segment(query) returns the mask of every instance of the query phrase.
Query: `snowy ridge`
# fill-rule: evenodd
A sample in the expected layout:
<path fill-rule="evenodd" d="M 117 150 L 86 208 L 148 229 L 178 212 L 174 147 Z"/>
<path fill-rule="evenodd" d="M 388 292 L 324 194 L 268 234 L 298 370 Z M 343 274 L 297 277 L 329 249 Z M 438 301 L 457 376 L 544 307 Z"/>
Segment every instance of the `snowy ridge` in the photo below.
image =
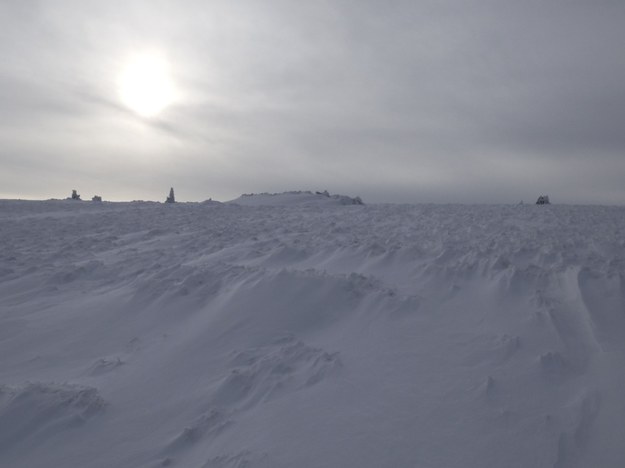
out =
<path fill-rule="evenodd" d="M 163 466 L 236 467 L 340 466 L 377 467 L 415 466 L 432 467 L 621 467 L 625 459 L 625 402 L 621 391 L 625 383 L 625 209 L 616 207 L 546 206 L 379 205 L 353 206 L 330 203 L 191 204 L 38 202 L 0 201 L 0 466 L 156 467 Z"/>
<path fill-rule="evenodd" d="M 362 205 L 362 200 L 358 197 L 352 197 L 337 194 L 331 195 L 326 191 L 322 192 L 300 191 L 292 191 L 288 192 L 276 193 L 243 194 L 238 198 L 226 203 L 234 203 L 247 206 L 284 206 L 308 204 L 315 204 L 356 205 Z"/>

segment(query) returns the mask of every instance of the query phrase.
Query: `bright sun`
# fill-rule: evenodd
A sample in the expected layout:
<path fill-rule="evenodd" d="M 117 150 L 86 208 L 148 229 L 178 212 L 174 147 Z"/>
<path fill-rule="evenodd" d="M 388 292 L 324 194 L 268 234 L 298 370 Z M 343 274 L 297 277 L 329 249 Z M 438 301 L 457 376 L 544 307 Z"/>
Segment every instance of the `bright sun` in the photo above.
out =
<path fill-rule="evenodd" d="M 149 118 L 157 115 L 174 101 L 175 97 L 174 85 L 170 75 L 169 65 L 166 59 L 157 53 L 144 53 L 131 58 L 123 69 L 118 81 L 119 92 L 122 102 L 132 110 L 141 116 Z"/>

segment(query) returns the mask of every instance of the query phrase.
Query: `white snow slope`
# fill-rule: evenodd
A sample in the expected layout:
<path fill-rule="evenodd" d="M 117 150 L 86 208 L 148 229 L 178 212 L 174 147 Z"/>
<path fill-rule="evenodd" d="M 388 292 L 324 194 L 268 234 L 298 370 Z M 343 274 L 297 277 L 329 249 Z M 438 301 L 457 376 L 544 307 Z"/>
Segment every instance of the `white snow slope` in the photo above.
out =
<path fill-rule="evenodd" d="M 0 201 L 0 467 L 195 467 L 199 468 L 364 467 L 482 468 L 489 467 L 624 467 L 625 459 L 625 213 L 624 207 L 397 205 L 345 206 L 324 201 L 298 204 L 275 195 L 273 204 L 187 204 Z"/>

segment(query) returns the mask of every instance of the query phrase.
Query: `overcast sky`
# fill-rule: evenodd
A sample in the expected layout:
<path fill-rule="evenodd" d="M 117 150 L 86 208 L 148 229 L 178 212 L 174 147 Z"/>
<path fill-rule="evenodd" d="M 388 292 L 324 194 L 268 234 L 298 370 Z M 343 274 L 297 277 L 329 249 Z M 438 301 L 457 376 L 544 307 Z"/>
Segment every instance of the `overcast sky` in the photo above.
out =
<path fill-rule="evenodd" d="M 232 199 L 242 193 L 310 189 L 360 196 L 367 202 L 533 202 L 543 192 L 559 203 L 625 204 L 625 0 L 400 0 L 130 1 L 0 0 L 0 198 L 63 198 L 75 188 L 87 199 L 97 193 L 107 200 L 164 200 L 173 185 L 179 200 Z M 145 118 L 120 97 L 120 78 L 133 59 L 155 53 L 165 61 L 176 98 L 158 114 Z"/>

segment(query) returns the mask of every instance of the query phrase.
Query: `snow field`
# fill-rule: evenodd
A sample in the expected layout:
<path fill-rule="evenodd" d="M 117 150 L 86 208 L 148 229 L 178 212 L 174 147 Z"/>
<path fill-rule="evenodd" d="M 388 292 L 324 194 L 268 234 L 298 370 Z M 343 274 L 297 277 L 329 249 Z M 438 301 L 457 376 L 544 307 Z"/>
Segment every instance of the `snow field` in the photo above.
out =
<path fill-rule="evenodd" d="M 302 193 L 241 198 L 232 203 L 175 204 L 0 201 L 0 466 L 157 467 L 399 467 L 621 467 L 625 462 L 625 400 L 622 396 L 625 358 L 625 208 L 580 206 L 344 205 L 342 200 Z"/>

